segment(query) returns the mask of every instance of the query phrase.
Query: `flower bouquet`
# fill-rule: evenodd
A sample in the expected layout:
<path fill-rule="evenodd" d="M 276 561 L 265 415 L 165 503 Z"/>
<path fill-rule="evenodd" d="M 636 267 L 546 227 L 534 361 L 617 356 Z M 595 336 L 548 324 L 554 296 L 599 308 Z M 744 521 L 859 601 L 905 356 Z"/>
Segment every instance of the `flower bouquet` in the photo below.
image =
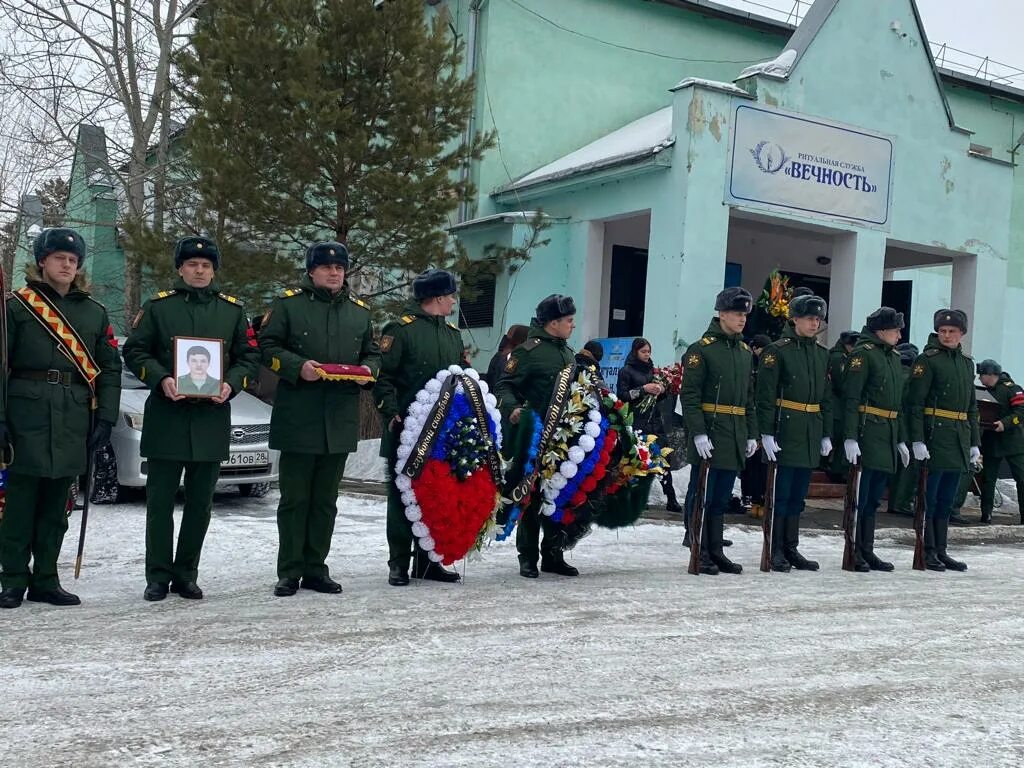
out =
<path fill-rule="evenodd" d="M 652 383 L 661 385 L 668 396 L 675 396 L 680 393 L 682 380 L 682 364 L 678 362 L 668 367 L 654 367 Z M 644 412 L 654 406 L 658 398 L 653 395 L 646 395 L 637 406 L 637 412 Z"/>
<path fill-rule="evenodd" d="M 406 415 L 397 450 L 396 481 L 414 536 L 431 561 L 449 565 L 479 549 L 487 539 L 500 503 L 501 465 L 499 454 L 502 439 L 500 416 L 495 398 L 475 370 L 454 365 L 441 371 L 418 392 Z"/>

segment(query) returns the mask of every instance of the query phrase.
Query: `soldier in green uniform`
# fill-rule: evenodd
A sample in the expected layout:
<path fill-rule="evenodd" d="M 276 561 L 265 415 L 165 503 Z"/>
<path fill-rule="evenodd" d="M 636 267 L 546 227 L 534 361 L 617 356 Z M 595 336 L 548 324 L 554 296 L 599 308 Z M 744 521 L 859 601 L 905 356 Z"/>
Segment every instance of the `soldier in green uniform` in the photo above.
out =
<path fill-rule="evenodd" d="M 755 412 L 752 385 L 752 353 L 742 334 L 753 303 L 751 295 L 743 288 L 731 287 L 719 292 L 714 306 L 718 316 L 712 320 L 703 337 L 688 348 L 683 358 L 683 375 L 680 400 L 689 438 L 688 455 L 691 470 L 684 511 L 692 520 L 701 461 L 710 461 L 710 468 L 707 479 L 704 527 L 701 537 L 700 573 L 742 573 L 742 566 L 729 560 L 724 553 L 724 517 L 737 474 L 757 449 Z"/>
<path fill-rule="evenodd" d="M 62 606 L 79 604 L 81 599 L 61 588 L 56 564 L 68 524 L 66 515 L 69 491 L 75 478 L 86 471 L 87 452 L 106 445 L 119 411 L 120 376 L 121 366 L 106 310 L 83 289 L 81 272 L 86 256 L 86 244 L 77 231 L 64 228 L 43 229 L 32 245 L 37 270 L 29 275 L 26 287 L 6 297 L 8 386 L 6 403 L 0 401 L 0 450 L 10 461 L 6 489 L 6 505 L 0 525 L 0 608 L 20 607 L 27 589 L 27 600 Z M 95 398 L 95 421 L 90 431 L 90 409 Z M 63 333 L 75 337 L 72 342 L 57 340 Z"/>
<path fill-rule="evenodd" d="M 518 424 L 524 409 L 528 407 L 543 418 L 548 408 L 558 373 L 574 362 L 574 352 L 567 342 L 575 327 L 576 307 L 571 297 L 553 293 L 539 303 L 525 342 L 513 350 L 495 392 L 503 418 L 514 428 Z M 537 564 L 540 557 L 540 571 L 567 576 L 577 576 L 579 570 L 565 562 L 561 546 L 557 542 L 561 526 L 540 512 L 541 494 L 534 494 L 534 498 L 522 514 L 518 524 L 516 539 L 521 576 L 536 579 L 539 575 Z M 510 428 L 505 439 L 510 442 L 512 429 Z M 539 541 L 542 528 L 544 537 Z"/>
<path fill-rule="evenodd" d="M 902 462 L 898 462 L 896 472 L 889 486 L 889 514 L 914 517 L 913 505 L 921 466 L 912 457 L 909 466 L 903 466 Z M 908 342 L 898 344 L 895 348 L 900 357 L 901 369 L 903 376 L 903 394 L 904 402 L 909 389 L 910 372 L 915 359 L 919 354 L 919 348 Z M 901 427 L 902 433 L 905 437 L 909 435 L 909 412 L 905 407 L 900 410 Z"/>
<path fill-rule="evenodd" d="M 213 397 L 219 395 L 221 390 L 221 381 L 208 375 L 211 357 L 210 350 L 203 346 L 197 345 L 186 350 L 186 361 L 190 372 L 177 378 L 177 390 L 179 394 L 191 396 L 208 396 Z"/>
<path fill-rule="evenodd" d="M 858 491 L 855 562 L 855 569 L 860 572 L 872 570 L 893 571 L 893 564 L 882 560 L 874 553 L 876 513 L 885 489 L 899 461 L 906 467 L 911 459 L 899 416 L 903 398 L 903 386 L 900 359 L 894 348 L 899 341 L 904 324 L 904 315 L 888 307 L 882 307 L 869 315 L 856 345 L 847 360 L 843 386 L 844 436 L 844 451 L 849 464 L 861 463 L 862 471 Z"/>
<path fill-rule="evenodd" d="M 239 300 L 220 292 L 214 277 L 221 261 L 216 243 L 203 237 L 187 237 L 177 241 L 174 258 L 179 277 L 173 289 L 161 292 L 143 305 L 124 348 L 125 363 L 151 391 L 145 405 L 140 454 L 147 459 L 146 586 L 143 597 L 150 602 L 165 599 L 169 587 L 183 598 L 200 600 L 204 595 L 196 583 L 202 546 L 210 521 L 213 495 L 221 463 L 229 457 L 230 398 L 245 388 L 260 364 L 258 346 Z M 178 391 L 173 371 L 174 336 L 224 340 L 220 393 L 214 398 L 190 398 Z M 184 472 L 185 500 L 176 553 L 172 552 L 174 501 Z"/>
<path fill-rule="evenodd" d="M 928 475 L 926 492 L 925 563 L 929 570 L 966 570 L 966 564 L 947 556 L 948 525 L 961 476 L 980 460 L 980 430 L 974 384 L 975 369 L 973 360 L 962 351 L 961 340 L 968 328 L 966 313 L 959 310 L 943 309 L 935 313 L 933 322 L 935 333 L 931 334 L 923 354 L 914 361 L 907 399 L 914 456 L 919 461 L 928 461 Z"/>
<path fill-rule="evenodd" d="M 380 353 L 373 335 L 369 306 L 349 292 L 344 282 L 350 259 L 346 246 L 335 241 L 312 244 L 306 251 L 306 273 L 298 289 L 286 290 L 264 317 L 259 337 L 264 364 L 280 376 L 271 422 L 270 448 L 280 450 L 280 498 L 277 514 L 279 537 L 276 596 L 292 596 L 300 587 L 328 594 L 342 592 L 341 585 L 331 579 L 326 562 L 335 525 L 338 488 L 348 454 L 358 447 L 360 385 L 354 382 L 322 380 L 316 369 L 323 364 L 365 365 L 375 377 L 380 369 Z"/>
<path fill-rule="evenodd" d="M 792 300 L 789 306 L 790 323 L 784 328 L 782 337 L 762 353 L 758 373 L 756 396 L 756 409 L 763 451 L 769 462 L 778 462 L 775 484 L 775 517 L 772 529 L 772 571 L 789 572 L 791 567 L 801 570 L 818 570 L 818 562 L 805 559 L 798 551 L 800 516 L 809 487 L 812 472 L 833 449 L 829 432 L 832 425 L 832 395 L 827 373 L 829 354 L 825 347 L 817 343 L 816 337 L 827 314 L 827 306 L 824 300 L 814 295 L 803 295 Z"/>
<path fill-rule="evenodd" d="M 1016 484 L 1018 504 L 1024 505 L 1024 390 L 995 360 L 987 359 L 978 364 L 977 371 L 982 384 L 999 404 L 998 419 L 982 436 L 982 451 L 984 458 L 981 487 L 981 523 L 990 524 L 992 519 L 996 483 L 1003 460 L 1009 464 L 1012 476 Z M 1024 507 L 1022 505 L 1020 522 L 1024 526 Z"/>
<path fill-rule="evenodd" d="M 828 376 L 831 385 L 833 400 L 836 406 L 833 410 L 833 421 L 830 434 L 834 446 L 842 445 L 844 440 L 842 431 L 845 417 L 842 406 L 845 366 L 850 354 L 860 337 L 859 331 L 842 331 L 839 339 L 829 351 Z M 843 450 L 835 450 L 830 460 L 824 460 L 823 466 L 834 480 L 844 477 L 849 467 Z"/>
<path fill-rule="evenodd" d="M 446 320 L 456 305 L 457 281 L 452 273 L 439 269 L 430 269 L 417 276 L 413 282 L 413 300 L 407 305 L 403 317 L 384 326 L 380 344 L 382 361 L 374 396 L 384 429 L 379 455 L 387 459 L 389 473 L 387 515 L 387 536 L 389 548 L 389 585 L 404 586 L 408 584 L 410 557 L 414 557 L 413 574 L 414 578 L 445 582 L 458 582 L 459 575 L 430 560 L 415 541 L 400 493 L 394 481 L 394 471 L 403 419 L 417 394 L 438 371 L 462 363 L 463 341 L 459 328 Z"/>

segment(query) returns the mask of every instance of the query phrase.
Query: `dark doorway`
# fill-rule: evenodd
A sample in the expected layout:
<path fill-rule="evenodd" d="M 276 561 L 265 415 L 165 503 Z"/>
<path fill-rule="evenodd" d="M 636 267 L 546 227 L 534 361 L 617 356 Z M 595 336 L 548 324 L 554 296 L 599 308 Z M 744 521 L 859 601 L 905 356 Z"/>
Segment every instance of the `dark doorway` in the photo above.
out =
<path fill-rule="evenodd" d="M 911 331 L 912 280 L 890 280 L 883 282 L 882 293 L 882 305 L 890 307 L 904 314 L 905 326 L 901 335 L 901 342 L 909 342 Z"/>
<path fill-rule="evenodd" d="M 648 250 L 616 245 L 612 249 L 608 327 L 608 337 L 643 336 L 648 258 Z"/>
<path fill-rule="evenodd" d="M 825 300 L 826 303 L 830 303 L 830 278 L 826 277 L 793 272 L 785 270 L 780 270 L 780 274 L 789 277 L 789 286 L 792 288 L 804 287 L 812 290 L 814 294 Z"/>

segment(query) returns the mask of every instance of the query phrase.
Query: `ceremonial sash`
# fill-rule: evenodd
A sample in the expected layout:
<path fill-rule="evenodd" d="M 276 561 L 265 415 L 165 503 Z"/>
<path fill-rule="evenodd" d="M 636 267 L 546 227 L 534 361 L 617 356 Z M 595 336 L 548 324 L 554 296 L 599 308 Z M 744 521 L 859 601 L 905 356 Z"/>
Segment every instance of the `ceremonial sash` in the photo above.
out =
<path fill-rule="evenodd" d="M 73 327 L 46 296 L 28 287 L 23 287 L 11 295 L 20 301 L 40 323 L 57 344 L 59 350 L 70 360 L 89 387 L 95 391 L 95 381 L 101 371 L 86 346 Z"/>

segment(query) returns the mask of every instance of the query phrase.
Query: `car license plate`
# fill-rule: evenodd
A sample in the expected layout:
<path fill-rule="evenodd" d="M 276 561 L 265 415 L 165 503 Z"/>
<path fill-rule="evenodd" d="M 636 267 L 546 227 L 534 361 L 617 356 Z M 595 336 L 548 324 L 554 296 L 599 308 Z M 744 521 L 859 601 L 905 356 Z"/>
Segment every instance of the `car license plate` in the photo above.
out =
<path fill-rule="evenodd" d="M 261 466 L 270 464 L 270 458 L 269 451 L 236 452 L 231 453 L 228 460 L 222 462 L 221 466 L 229 467 Z"/>

